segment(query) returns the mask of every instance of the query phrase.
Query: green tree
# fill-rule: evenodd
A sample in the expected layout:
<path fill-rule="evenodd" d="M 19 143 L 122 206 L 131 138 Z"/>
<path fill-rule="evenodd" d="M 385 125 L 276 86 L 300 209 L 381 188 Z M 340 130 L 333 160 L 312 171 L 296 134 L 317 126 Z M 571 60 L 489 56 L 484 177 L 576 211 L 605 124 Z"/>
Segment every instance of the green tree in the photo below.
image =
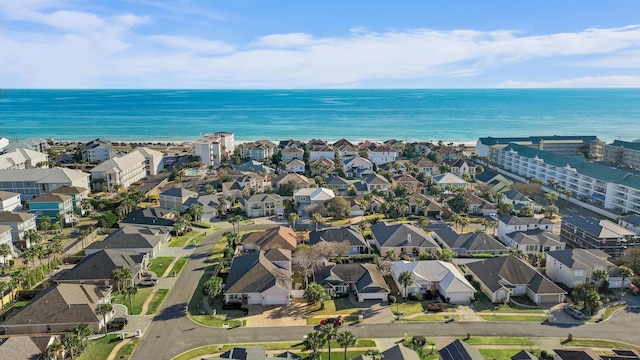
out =
<path fill-rule="evenodd" d="M 468 225 L 469 225 L 470 221 L 469 217 L 465 216 L 464 216 L 462 217 L 461 217 L 459 222 L 461 229 L 461 233 L 465 232 L 464 231 L 464 227 Z"/>
<path fill-rule="evenodd" d="M 553 218 L 555 214 L 558 214 L 559 210 L 557 206 L 553 205 L 549 205 L 544 208 L 544 212 L 545 212 L 547 218 Z"/>
<path fill-rule="evenodd" d="M 117 268 L 112 271 L 110 278 L 116 285 L 117 291 L 120 292 L 121 286 L 121 285 L 124 280 L 123 268 Z"/>
<path fill-rule="evenodd" d="M 204 213 L 203 207 L 201 205 L 195 204 L 191 206 L 190 211 L 192 218 L 193 216 L 193 221 L 197 223 L 200 222 L 201 218 Z"/>
<path fill-rule="evenodd" d="M 327 345 L 328 353 L 328 360 L 332 359 L 331 358 L 331 341 L 333 341 L 336 337 L 338 333 L 338 331 L 336 327 L 332 324 L 328 324 L 326 325 L 321 325 L 319 329 L 319 331 L 322 335 Z"/>
<path fill-rule="evenodd" d="M 106 320 L 107 315 L 111 313 L 113 309 L 113 308 L 112 304 L 108 303 L 100 303 L 102 304 L 98 304 L 95 310 L 96 314 L 104 316 L 103 317 L 104 333 L 107 334 L 107 318 Z"/>
<path fill-rule="evenodd" d="M 5 292 L 11 288 L 10 283 L 6 281 L 0 281 L 0 303 L 2 311 L 4 311 L 4 298 Z"/>
<path fill-rule="evenodd" d="M 410 271 L 404 271 L 399 274 L 398 279 L 399 284 L 403 286 L 404 292 L 404 296 L 406 302 L 408 295 L 407 291 L 407 287 L 413 283 L 413 277 Z"/>
<path fill-rule="evenodd" d="M 0 257 L 2 257 L 3 262 L 3 266 L 6 267 L 8 266 L 8 257 L 13 254 L 12 253 L 12 247 L 10 244 L 4 243 L 0 245 Z"/>
<path fill-rule="evenodd" d="M 350 205 L 348 201 L 342 197 L 333 197 L 335 198 L 325 201 L 324 205 L 327 211 L 327 213 L 331 215 L 335 219 L 343 219 L 349 217 L 351 214 L 351 210 Z"/>
<path fill-rule="evenodd" d="M 319 229 L 318 228 L 318 224 L 321 223 L 322 223 L 323 219 L 321 214 L 318 212 L 314 212 L 316 213 L 313 213 L 310 220 L 315 226 L 315 230 Z"/>
<path fill-rule="evenodd" d="M 498 202 L 498 214 L 501 216 L 506 216 L 511 215 L 514 211 L 514 205 L 510 202 L 505 201 L 502 201 Z"/>
<path fill-rule="evenodd" d="M 546 193 L 544 196 L 545 200 L 547 203 L 547 205 L 555 205 L 558 199 L 558 194 L 555 192 L 549 192 L 551 193 Z"/>
<path fill-rule="evenodd" d="M 454 213 L 449 217 L 449 221 L 453 222 L 455 224 L 456 228 L 457 229 L 460 222 L 462 218 L 459 213 Z"/>
<path fill-rule="evenodd" d="M 632 269 L 624 265 L 622 265 L 617 268 L 618 275 L 619 273 L 622 277 L 622 280 L 620 294 L 621 298 L 625 287 L 624 284 L 626 279 L 631 277 L 635 275 Z"/>
<path fill-rule="evenodd" d="M 469 206 L 471 205 L 471 201 L 468 193 L 463 189 L 455 190 L 455 194 L 452 198 L 447 201 L 448 206 L 450 207 L 453 212 L 458 213 L 467 213 L 469 210 Z"/>
<path fill-rule="evenodd" d="M 591 279 L 595 282 L 596 286 L 596 290 L 599 291 L 600 287 L 602 286 L 602 282 L 608 280 L 609 276 L 609 275 L 606 270 L 599 269 L 595 269 L 591 274 Z"/>
<path fill-rule="evenodd" d="M 203 290 L 203 294 L 209 297 L 210 301 L 213 301 L 213 299 L 222 293 L 222 277 L 214 276 L 208 280 L 204 283 Z"/>
<path fill-rule="evenodd" d="M 355 346 L 357 342 L 357 338 L 355 334 L 348 330 L 344 330 L 346 331 L 339 332 L 336 337 L 336 340 L 340 346 L 344 348 L 344 360 L 347 360 L 347 353 L 348 347 L 353 346 Z"/>
<path fill-rule="evenodd" d="M 531 206 L 525 205 L 520 209 L 519 216 L 524 217 L 529 217 L 533 216 L 533 210 Z"/>
<path fill-rule="evenodd" d="M 88 340 L 88 337 L 92 336 L 94 334 L 93 330 L 89 325 L 85 323 L 82 323 L 78 325 L 73 329 L 73 334 L 77 335 L 81 343 L 81 348 L 87 347 L 86 346 Z"/>
<path fill-rule="evenodd" d="M 288 220 L 291 225 L 292 223 L 292 227 L 295 231 L 295 227 L 296 223 L 299 219 L 298 213 L 292 212 L 288 215 Z"/>
<path fill-rule="evenodd" d="M 311 350 L 311 355 L 306 359 L 313 360 L 318 360 L 320 357 L 320 350 L 323 348 L 325 340 L 322 334 L 317 331 L 315 331 L 308 334 L 303 342 L 304 350 Z"/>
<path fill-rule="evenodd" d="M 450 249 L 446 248 L 440 252 L 439 257 L 438 255 L 439 260 L 447 262 L 451 262 L 454 257 L 455 257 L 456 253 Z"/>
<path fill-rule="evenodd" d="M 66 334 L 62 337 L 61 341 L 72 360 L 79 354 L 83 346 L 82 344 L 82 340 L 75 332 L 70 334 Z"/>
<path fill-rule="evenodd" d="M 47 348 L 46 350 L 47 354 L 49 357 L 49 359 L 56 360 L 59 358 L 63 359 L 62 355 L 64 352 L 65 347 L 62 343 L 56 340 L 50 344 Z"/>
<path fill-rule="evenodd" d="M 307 285 L 305 290 L 303 296 L 308 302 L 315 304 L 320 303 L 322 308 L 324 307 L 324 303 L 329 300 L 329 296 L 325 293 L 324 288 L 319 284 L 314 282 Z"/>
<path fill-rule="evenodd" d="M 133 311 L 132 304 L 132 299 L 135 294 L 137 294 L 138 290 L 139 289 L 135 286 L 128 286 L 123 289 L 123 293 L 129 300 L 129 314 L 132 314 L 132 309 Z"/>

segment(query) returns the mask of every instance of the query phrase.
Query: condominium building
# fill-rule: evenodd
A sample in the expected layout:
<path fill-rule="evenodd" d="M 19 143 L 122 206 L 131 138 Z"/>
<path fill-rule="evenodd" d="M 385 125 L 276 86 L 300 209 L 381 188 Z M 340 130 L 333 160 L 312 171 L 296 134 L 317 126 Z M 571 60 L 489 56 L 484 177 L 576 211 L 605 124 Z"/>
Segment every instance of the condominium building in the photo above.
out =
<path fill-rule="evenodd" d="M 133 151 L 123 156 L 111 159 L 103 162 L 91 170 L 91 181 L 94 189 L 100 191 L 113 191 L 119 188 L 124 189 L 128 188 L 131 184 L 144 178 L 147 176 L 146 164 L 146 160 L 140 151 Z"/>
<path fill-rule="evenodd" d="M 81 171 L 56 167 L 49 169 L 22 169 L 4 170 L 0 171 L 0 190 L 12 192 L 20 193 L 22 201 L 26 201 L 45 193 L 47 193 L 61 186 L 76 186 L 85 188 L 89 188 L 89 174 Z"/>
<path fill-rule="evenodd" d="M 48 168 L 48 154 L 39 152 L 25 148 L 17 148 L 0 155 L 0 169 L 20 169 L 43 168 Z"/>
<path fill-rule="evenodd" d="M 603 220 L 595 218 L 576 216 L 570 217 L 563 217 L 561 227 L 561 237 L 571 248 L 594 249 L 602 250 L 611 256 L 621 256 L 627 248 L 636 244 L 637 238 L 635 233 L 608 220 Z"/>
<path fill-rule="evenodd" d="M 225 158 L 234 153 L 234 133 L 219 132 L 217 133 L 209 133 L 198 139 L 193 144 L 193 149 L 194 155 L 200 157 L 202 163 L 203 163 L 207 166 L 219 167 L 223 156 Z"/>
<path fill-rule="evenodd" d="M 500 138 L 488 137 L 479 138 L 476 145 L 476 152 L 478 156 L 492 158 L 494 150 L 502 149 L 511 144 L 516 144 L 560 155 L 566 155 L 587 154 L 593 159 L 598 160 L 602 158 L 602 151 L 604 143 L 595 136 L 557 136 L 552 136 L 509 137 Z"/>
<path fill-rule="evenodd" d="M 498 166 L 507 171 L 526 178 L 539 178 L 548 182 L 552 179 L 561 187 L 572 191 L 577 198 L 587 202 L 623 213 L 628 212 L 640 213 L 640 176 L 621 170 L 589 162 L 582 156 L 563 156 L 525 146 L 515 144 L 511 144 L 502 149 L 495 149 L 492 159 Z"/>
<path fill-rule="evenodd" d="M 144 147 L 138 147 L 134 150 L 141 153 L 145 158 L 145 166 L 148 177 L 149 176 L 157 175 L 159 173 L 164 169 L 164 153 Z"/>
<path fill-rule="evenodd" d="M 604 145 L 603 150 L 603 160 L 609 162 L 620 165 L 629 166 L 636 169 L 640 168 L 640 142 L 630 142 L 615 140 L 613 143 Z"/>
<path fill-rule="evenodd" d="M 96 139 L 86 143 L 82 153 L 82 159 L 86 161 L 93 162 L 100 161 L 105 161 L 115 157 L 116 153 L 110 141 L 102 139 Z"/>

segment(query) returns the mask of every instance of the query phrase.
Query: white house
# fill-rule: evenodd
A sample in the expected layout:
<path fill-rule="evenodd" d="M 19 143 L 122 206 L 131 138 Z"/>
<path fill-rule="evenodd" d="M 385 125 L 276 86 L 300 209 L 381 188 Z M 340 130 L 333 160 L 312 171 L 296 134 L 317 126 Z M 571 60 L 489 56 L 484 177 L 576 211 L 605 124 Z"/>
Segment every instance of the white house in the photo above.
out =
<path fill-rule="evenodd" d="M 345 175 L 349 178 L 361 177 L 365 173 L 369 173 L 373 171 L 373 163 L 365 158 L 359 156 L 355 156 L 351 158 L 347 158 L 343 160 L 343 168 Z"/>
<path fill-rule="evenodd" d="M 5 244 L 9 245 L 11 253 L 6 256 L 0 256 L 0 262 L 5 265 L 8 264 L 8 261 L 13 258 L 14 254 L 13 241 L 12 243 L 11 227 L 6 225 L 0 225 L 0 245 Z M 4 294 L 0 292 L 0 298 L 2 298 Z"/>
<path fill-rule="evenodd" d="M 118 188 L 125 189 L 135 182 L 147 177 L 147 166 L 146 159 L 141 152 L 133 151 L 123 156 L 114 158 L 103 162 L 91 170 L 90 169 L 93 188 L 100 191 L 114 191 Z"/>
<path fill-rule="evenodd" d="M 18 148 L 0 155 L 0 170 L 5 169 L 21 169 L 44 168 L 48 168 L 48 154 L 43 153 L 24 148 Z"/>
<path fill-rule="evenodd" d="M 0 190 L 21 193 L 21 201 L 26 201 L 62 186 L 76 186 L 89 189 L 89 174 L 81 171 L 70 169 L 56 167 L 49 169 L 20 169 L 4 170 L 0 171 Z"/>
<path fill-rule="evenodd" d="M 208 166 L 219 167 L 223 158 L 227 158 L 229 155 L 234 153 L 234 133 L 224 132 L 219 132 L 215 133 L 209 133 L 196 140 L 192 145 L 194 154 L 195 156 L 200 157 L 202 163 Z"/>
<path fill-rule="evenodd" d="M 14 246 L 21 248 L 31 247 L 31 244 L 26 241 L 23 234 L 28 230 L 37 230 L 36 219 L 36 215 L 24 212 L 0 212 L 0 225 L 5 225 L 11 227 L 11 235 Z"/>
<path fill-rule="evenodd" d="M 5 191 L 0 191 L 0 212 L 5 211 L 16 211 L 22 208 L 20 197 L 21 199 L 20 193 L 11 192 Z"/>
<path fill-rule="evenodd" d="M 164 169 L 164 153 L 145 147 L 138 147 L 133 151 L 138 151 L 144 156 L 145 160 L 145 166 L 148 177 L 149 176 L 157 175 L 159 173 Z"/>
<path fill-rule="evenodd" d="M 311 148 L 309 153 L 310 153 L 309 161 L 313 161 L 322 158 L 333 160 L 335 157 L 335 151 L 331 146 L 325 145 L 323 146 L 316 146 Z"/>
<path fill-rule="evenodd" d="M 397 151 L 386 145 L 382 145 L 368 151 L 369 160 L 376 165 L 384 164 L 390 162 L 392 162 L 396 160 L 398 156 Z"/>
<path fill-rule="evenodd" d="M 301 160 L 298 159 L 294 159 L 287 163 L 285 168 L 287 173 L 295 173 L 300 174 L 304 173 L 305 169 L 305 163 Z"/>
<path fill-rule="evenodd" d="M 498 237 L 503 243 L 507 244 L 509 241 L 505 235 L 518 231 L 523 231 L 539 229 L 550 232 L 553 232 L 554 228 L 554 223 L 545 218 L 524 217 L 510 216 L 498 217 Z"/>
<path fill-rule="evenodd" d="M 294 202 L 299 210 L 306 211 L 309 207 L 320 206 L 326 201 L 334 198 L 335 196 L 333 190 L 325 188 L 319 187 L 321 188 L 303 188 L 295 190 L 293 194 Z"/>
<path fill-rule="evenodd" d="M 281 150 L 281 157 L 283 162 L 288 163 L 295 159 L 302 160 L 304 155 L 304 150 L 300 148 L 289 147 Z"/>
<path fill-rule="evenodd" d="M 583 283 L 595 282 L 591 274 L 596 270 L 602 270 L 609 274 L 609 288 L 620 288 L 622 284 L 622 278 L 615 271 L 617 267 L 606 259 L 610 256 L 601 250 L 593 249 L 565 249 L 567 250 L 549 251 L 545 253 L 546 259 L 545 273 L 552 281 L 563 284 L 570 288 Z M 627 286 L 631 279 L 625 282 Z"/>
<path fill-rule="evenodd" d="M 106 140 L 98 138 L 89 142 L 84 145 L 84 148 L 81 153 L 83 160 L 90 162 L 105 161 L 110 159 L 116 155 L 116 152 L 113 147 L 111 141 Z"/>
<path fill-rule="evenodd" d="M 437 260 L 429 260 L 425 261 L 397 261 L 393 262 L 392 269 L 393 277 L 404 297 L 405 296 L 412 293 L 418 293 L 423 294 L 427 292 L 436 293 L 440 294 L 451 303 L 466 304 L 474 297 L 475 290 L 473 286 L 467 281 L 462 273 L 454 264 Z M 406 287 L 407 294 L 404 293 L 404 286 L 397 281 L 403 271 L 407 271 L 412 274 L 413 282 Z"/>

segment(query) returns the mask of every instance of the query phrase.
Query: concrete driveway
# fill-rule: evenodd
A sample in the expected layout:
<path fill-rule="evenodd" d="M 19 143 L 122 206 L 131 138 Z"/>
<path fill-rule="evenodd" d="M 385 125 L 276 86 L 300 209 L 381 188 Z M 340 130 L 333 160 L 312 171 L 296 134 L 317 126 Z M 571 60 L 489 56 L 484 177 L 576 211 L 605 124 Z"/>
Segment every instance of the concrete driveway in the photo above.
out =
<path fill-rule="evenodd" d="M 248 305 L 249 315 L 245 319 L 247 320 L 246 327 L 262 327 L 307 325 L 306 317 L 307 305 L 306 301 L 295 299 L 290 305 L 276 306 Z"/>

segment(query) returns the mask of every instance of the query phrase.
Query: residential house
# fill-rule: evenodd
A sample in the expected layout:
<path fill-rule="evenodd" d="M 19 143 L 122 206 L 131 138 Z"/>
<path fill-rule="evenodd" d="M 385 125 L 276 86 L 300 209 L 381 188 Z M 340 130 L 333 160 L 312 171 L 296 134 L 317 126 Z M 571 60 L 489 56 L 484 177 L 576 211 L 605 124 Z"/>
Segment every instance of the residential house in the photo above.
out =
<path fill-rule="evenodd" d="M 298 148 L 302 149 L 304 147 L 304 143 L 299 140 L 289 139 L 287 140 L 283 140 L 279 141 L 278 147 L 283 149 L 290 148 Z"/>
<path fill-rule="evenodd" d="M 314 277 L 317 283 L 321 284 L 328 295 L 333 296 L 354 292 L 358 302 L 363 302 L 366 300 L 372 300 L 387 301 L 390 290 L 377 266 L 373 264 L 365 263 L 337 264 L 325 262 L 323 266 L 316 272 Z"/>
<path fill-rule="evenodd" d="M 86 256 L 90 256 L 102 250 L 108 249 L 147 255 L 150 258 L 155 258 L 163 245 L 169 242 L 171 238 L 170 232 L 165 229 L 136 226 L 125 226 L 117 230 L 101 241 L 94 242 L 85 247 L 85 252 Z"/>
<path fill-rule="evenodd" d="M 314 230 L 309 233 L 309 242 L 312 246 L 321 242 L 336 243 L 346 243 L 350 246 L 345 246 L 345 252 L 341 254 L 336 254 L 339 255 L 346 256 L 358 254 L 365 254 L 370 252 L 371 248 L 370 244 L 366 240 L 358 228 L 351 226 L 343 227 L 330 228 L 319 230 Z"/>
<path fill-rule="evenodd" d="M 270 174 L 275 172 L 275 169 L 267 166 L 262 162 L 254 160 L 255 159 L 251 159 L 241 165 L 234 167 L 234 170 L 242 172 L 249 173 Z"/>
<path fill-rule="evenodd" d="M 452 342 L 446 346 L 438 350 L 439 358 L 441 360 L 484 360 L 484 358 L 479 351 L 470 345 L 459 339 L 457 339 Z"/>
<path fill-rule="evenodd" d="M 368 160 L 362 157 L 358 156 L 343 159 L 343 169 L 346 177 L 351 178 L 357 178 L 361 177 L 365 174 L 373 172 L 373 164 Z"/>
<path fill-rule="evenodd" d="M 224 213 L 230 208 L 230 204 L 227 200 L 221 199 L 221 196 L 212 194 L 210 195 L 203 195 L 196 198 L 191 197 L 186 200 L 184 204 L 185 207 L 190 209 L 194 205 L 198 205 L 202 207 L 203 213 L 201 217 L 201 221 L 213 221 L 217 217 L 219 213 Z"/>
<path fill-rule="evenodd" d="M 277 194 L 257 194 L 241 201 L 241 205 L 247 217 L 251 218 L 256 217 L 275 216 L 282 218 L 284 214 L 283 198 Z"/>
<path fill-rule="evenodd" d="M 73 210 L 73 198 L 70 196 L 62 194 L 48 193 L 39 196 L 28 201 L 29 212 L 37 216 L 37 221 L 41 220 L 43 216 L 48 216 L 53 221 L 57 221 L 61 219 L 57 216 L 61 216 L 62 221 L 62 225 L 68 224 L 73 220 L 77 220 L 77 216 Z"/>
<path fill-rule="evenodd" d="M 6 211 L 10 212 L 13 211 L 17 211 L 22 209 L 21 201 L 21 197 L 20 193 L 11 192 L 7 191 L 0 191 L 0 212 Z"/>
<path fill-rule="evenodd" d="M 559 236 L 552 232 L 546 231 L 542 229 L 531 229 L 533 230 L 518 231 L 507 234 L 503 237 L 505 245 L 517 250 L 521 250 L 524 254 L 532 254 L 541 252 L 561 250 L 565 249 L 566 245 L 565 243 L 561 241 Z"/>
<path fill-rule="evenodd" d="M 424 184 L 409 174 L 404 174 L 402 175 L 397 175 L 392 178 L 392 182 L 393 186 L 397 187 L 402 186 L 406 186 L 411 189 L 412 193 L 417 193 L 420 188 L 424 186 Z"/>
<path fill-rule="evenodd" d="M 0 155 L 0 170 L 13 169 L 23 169 L 44 168 L 48 168 L 48 154 L 39 152 L 24 148 L 17 148 Z"/>
<path fill-rule="evenodd" d="M 258 140 L 258 141 L 247 143 L 241 145 L 241 158 L 260 159 L 267 159 L 272 157 L 277 145 L 267 140 Z"/>
<path fill-rule="evenodd" d="M 397 151 L 386 145 L 380 145 L 368 151 L 368 155 L 369 159 L 373 164 L 378 165 L 395 161 L 398 157 Z"/>
<path fill-rule="evenodd" d="M 473 297 L 476 290 L 465 278 L 461 271 L 454 264 L 437 260 L 409 261 L 393 261 L 392 268 L 392 274 L 395 281 L 403 296 L 407 296 L 412 293 L 419 294 L 425 294 L 440 295 L 446 302 L 460 304 L 468 304 Z M 413 282 L 406 287 L 406 294 L 404 293 L 405 289 L 403 285 L 399 283 L 398 279 L 401 273 L 408 271 L 412 276 Z"/>
<path fill-rule="evenodd" d="M 413 160 L 413 164 L 422 172 L 429 176 L 440 174 L 439 165 L 435 162 L 425 157 L 421 157 Z"/>
<path fill-rule="evenodd" d="M 276 360 L 281 359 L 296 360 L 300 360 L 303 358 L 300 355 L 287 351 L 279 355 L 267 356 L 265 349 L 261 346 L 247 346 L 243 347 L 234 347 L 220 355 L 220 357 L 212 358 L 208 358 L 208 360 L 228 359 L 239 360 Z"/>
<path fill-rule="evenodd" d="M 349 191 L 349 184 L 348 180 L 336 175 L 330 176 L 325 180 L 325 186 L 334 191 L 337 196 L 342 196 L 344 197 L 348 195 Z"/>
<path fill-rule="evenodd" d="M 336 169 L 333 161 L 329 159 L 325 158 L 320 158 L 310 162 L 310 171 L 312 176 L 316 176 L 335 173 Z"/>
<path fill-rule="evenodd" d="M 86 284 L 56 284 L 39 293 L 24 307 L 20 311 L 9 318 L 1 325 L 0 329 L 4 329 L 4 333 L 9 335 L 18 334 L 67 333 L 80 324 L 88 324 L 95 333 L 100 333 L 105 325 L 103 316 L 96 313 L 97 304 L 111 303 L 111 287 Z M 113 312 L 106 315 L 107 323 L 112 318 Z"/>
<path fill-rule="evenodd" d="M 521 217 L 510 215 L 509 216 L 498 217 L 498 237 L 502 242 L 506 244 L 510 241 L 506 235 L 514 232 L 532 230 L 538 229 L 549 232 L 554 232 L 554 223 L 545 218 Z"/>
<path fill-rule="evenodd" d="M 357 147 L 355 145 L 351 144 L 345 144 L 347 143 L 336 146 L 334 143 L 334 147 L 338 152 L 341 158 L 344 159 L 349 157 L 353 157 L 358 155 L 359 152 Z"/>
<path fill-rule="evenodd" d="M 183 211 L 187 208 L 184 203 L 191 198 L 196 198 L 198 194 L 194 192 L 187 189 L 177 187 L 173 187 L 160 193 L 160 206 L 167 209 L 174 210 Z"/>
<path fill-rule="evenodd" d="M 384 222 L 379 222 L 371 226 L 371 243 L 379 249 L 380 254 L 386 254 L 392 252 L 399 256 L 409 255 L 410 256 L 416 256 L 420 253 L 424 252 L 434 254 L 439 253 L 441 249 L 433 238 L 422 229 L 412 224 L 400 224 L 388 225 Z"/>
<path fill-rule="evenodd" d="M 538 360 L 539 358 L 535 355 L 525 350 L 521 350 L 521 351 L 517 353 L 510 358 L 510 360 Z"/>
<path fill-rule="evenodd" d="M 611 256 L 621 256 L 628 247 L 636 244 L 637 238 L 637 234 L 608 220 L 603 220 L 596 218 L 577 216 L 562 217 L 560 236 L 562 240 L 566 241 L 567 245 L 572 248 L 595 249 L 602 250 Z"/>
<path fill-rule="evenodd" d="M 422 216 L 436 216 L 441 215 L 443 206 L 438 202 L 431 198 L 425 195 L 418 193 L 413 193 L 409 198 L 409 213 Z"/>
<path fill-rule="evenodd" d="M 294 159 L 292 160 L 286 164 L 285 169 L 287 173 L 292 173 L 301 174 L 305 172 L 305 165 L 304 161 L 298 159 Z"/>
<path fill-rule="evenodd" d="M 353 202 L 358 204 L 360 207 L 362 203 L 366 204 L 366 211 L 373 213 L 379 213 L 381 209 L 382 204 L 385 202 L 384 198 L 377 196 L 372 196 L 367 200 L 368 195 L 361 195 L 354 196 Z M 352 211 L 352 215 L 356 216 Z"/>
<path fill-rule="evenodd" d="M 327 145 L 320 145 L 318 146 L 310 146 L 309 155 L 309 160 L 313 162 L 314 161 L 322 158 L 330 160 L 335 160 L 335 150 L 331 146 Z"/>
<path fill-rule="evenodd" d="M 43 360 L 48 359 L 47 350 L 52 343 L 56 341 L 60 341 L 59 336 L 55 335 L 41 336 L 13 336 L 5 338 L 4 340 L 0 342 L 0 360 Z"/>
<path fill-rule="evenodd" d="M 281 150 L 281 157 L 283 162 L 288 163 L 296 159 L 299 160 L 303 160 L 304 155 L 304 151 L 302 148 L 298 148 L 288 147 L 290 148 L 285 148 Z"/>
<path fill-rule="evenodd" d="M 597 352 L 590 348 L 584 348 L 582 349 L 554 349 L 554 360 L 600 360 L 602 359 Z"/>
<path fill-rule="evenodd" d="M 239 256 L 233 258 L 224 289 L 225 302 L 239 302 L 251 305 L 284 305 L 289 304 L 292 286 L 291 274 L 291 270 L 285 269 L 278 266 L 268 259 L 263 251 L 258 251 Z"/>
<path fill-rule="evenodd" d="M 4 170 L 0 171 L 0 191 L 7 191 L 20 193 L 22 201 L 26 201 L 38 196 L 49 192 L 61 186 L 76 186 L 84 188 L 89 188 L 89 174 L 81 171 L 56 167 L 49 169 L 32 169 Z"/>
<path fill-rule="evenodd" d="M 82 205 L 82 200 L 89 198 L 89 189 L 76 186 L 68 186 L 64 185 L 66 186 L 59 187 L 51 191 L 51 193 L 56 194 L 61 194 L 69 196 L 72 198 L 72 203 L 73 209 L 76 214 L 84 215 L 84 211 Z"/>
<path fill-rule="evenodd" d="M 502 201 L 507 202 L 513 204 L 516 210 L 518 205 L 523 206 L 528 206 L 533 208 L 535 204 L 533 200 L 521 193 L 513 189 L 509 189 L 501 192 L 504 196 Z"/>
<path fill-rule="evenodd" d="M 54 281 L 58 283 L 81 284 L 88 284 L 106 286 L 113 286 L 113 280 L 110 278 L 114 270 L 124 268 L 130 269 L 132 273 L 131 279 L 124 280 L 132 284 L 137 279 L 141 279 L 141 273 L 147 268 L 148 262 L 148 255 L 127 251 L 112 249 L 103 249 L 85 257 L 77 264 L 72 269 L 62 272 Z"/>
<path fill-rule="evenodd" d="M 489 186 L 488 190 L 494 192 L 498 192 L 502 190 L 511 186 L 513 182 L 502 175 L 498 173 L 491 170 L 485 168 L 485 170 L 481 173 L 476 175 L 475 179 L 478 182 L 485 184 Z"/>
<path fill-rule="evenodd" d="M 15 253 L 14 250 L 11 232 L 12 228 L 6 225 L 0 225 L 0 245 L 5 244 L 9 245 L 11 253 L 7 256 L 0 256 L 1 263 L 4 265 L 9 265 L 9 260 L 13 258 Z M 4 294 L 0 291 L 0 298 L 2 298 Z"/>
<path fill-rule="evenodd" d="M 98 138 L 84 144 L 84 147 L 81 152 L 82 158 L 84 161 L 91 162 L 102 162 L 110 159 L 116 156 L 116 152 L 111 142 L 107 140 Z"/>
<path fill-rule="evenodd" d="M 512 296 L 526 296 L 536 304 L 547 303 L 560 303 L 564 301 L 566 292 L 561 288 L 548 279 L 527 262 L 513 255 L 505 257 L 496 257 L 466 264 L 467 271 L 480 283 L 481 289 L 489 298 L 494 303 L 499 303 L 505 301 L 509 301 Z"/>
<path fill-rule="evenodd" d="M 293 250 L 297 247 L 298 237 L 295 231 L 291 228 L 284 226 L 279 226 L 265 231 L 251 232 L 243 235 L 241 241 L 242 250 L 247 251 L 262 251 L 272 249 L 278 249 Z"/>
<path fill-rule="evenodd" d="M 594 282 L 592 274 L 596 270 L 602 270 L 609 274 L 608 282 L 610 288 L 618 288 L 622 287 L 622 277 L 617 274 L 615 265 L 607 260 L 609 255 L 601 250 L 593 249 L 564 249 L 566 250 L 549 251 L 545 252 L 546 258 L 545 274 L 554 282 L 561 283 L 570 288 L 580 284 Z M 630 279 L 626 279 L 625 286 L 629 283 Z"/>
<path fill-rule="evenodd" d="M 140 225 L 155 228 L 164 228 L 172 231 L 175 221 L 175 212 L 170 210 L 159 207 L 153 207 L 151 208 L 137 209 L 126 215 L 124 219 L 118 223 L 121 228 L 128 225 Z"/>
<path fill-rule="evenodd" d="M 323 208 L 324 204 L 327 200 L 333 199 L 335 196 L 334 192 L 330 189 L 319 187 L 321 188 L 303 188 L 294 190 L 293 197 L 295 206 L 301 211 L 307 212 L 311 209 L 319 209 Z"/>
<path fill-rule="evenodd" d="M 619 225 L 627 229 L 636 233 L 636 235 L 640 236 L 640 215 L 636 214 L 628 214 L 630 215 L 621 216 L 618 220 L 618 225 Z"/>
<path fill-rule="evenodd" d="M 439 154 L 442 158 L 443 159 L 459 159 L 463 157 L 463 152 L 459 149 L 452 146 L 438 145 L 432 144 L 431 147 L 431 152 L 435 152 Z"/>
<path fill-rule="evenodd" d="M 382 359 L 407 360 L 419 360 L 420 358 L 418 354 L 413 350 L 401 344 L 397 344 L 392 347 L 382 352 L 381 351 Z M 375 357 L 364 354 L 353 358 L 353 360 L 374 360 Z"/>
<path fill-rule="evenodd" d="M 448 226 L 443 224 L 430 225 L 427 229 L 434 232 L 432 236 L 443 249 L 447 248 L 453 251 L 459 255 L 488 254 L 498 255 L 508 253 L 509 249 L 504 245 L 484 232 L 479 232 L 459 234 Z"/>
<path fill-rule="evenodd" d="M 475 214 L 485 216 L 489 216 L 492 214 L 497 214 L 498 209 L 495 205 L 484 199 L 479 197 L 472 193 L 468 193 L 469 201 L 470 199 L 470 204 L 468 210 L 469 214 Z"/>
<path fill-rule="evenodd" d="M 36 219 L 36 215 L 24 212 L 0 212 L 0 225 L 9 226 L 11 229 L 11 235 L 14 247 L 19 248 L 27 248 L 32 245 L 26 240 L 24 235 L 27 230 L 37 230 Z"/>
<path fill-rule="evenodd" d="M 368 174 L 363 176 L 360 183 L 354 183 L 354 185 L 358 194 L 363 194 L 377 190 L 386 193 L 391 189 L 392 184 L 384 177 L 378 174 L 372 173 L 374 174 Z"/>
<path fill-rule="evenodd" d="M 469 175 L 473 178 L 476 174 L 476 167 L 465 160 L 461 158 L 450 158 L 445 160 L 442 162 L 450 167 L 449 172 L 461 178 L 465 175 Z"/>
<path fill-rule="evenodd" d="M 209 133 L 198 139 L 193 144 L 193 150 L 194 156 L 200 157 L 202 163 L 208 167 L 210 166 L 218 168 L 222 159 L 227 158 L 234 153 L 235 148 L 234 145 L 234 134 L 227 132 L 220 132 L 216 133 Z"/>
<path fill-rule="evenodd" d="M 252 194 L 265 192 L 264 191 L 272 185 L 268 178 L 251 172 L 245 172 L 242 176 L 237 178 L 232 182 L 226 182 L 222 183 L 222 192 L 223 196 L 229 196 L 231 195 L 237 198 L 240 198 L 248 196 Z"/>
<path fill-rule="evenodd" d="M 457 189 L 459 188 L 466 189 L 468 185 L 466 181 L 459 177 L 451 173 L 444 173 L 446 174 L 441 174 L 433 176 L 433 179 L 439 187 L 440 186 L 444 191 L 450 188 Z"/>
<path fill-rule="evenodd" d="M 308 188 L 313 185 L 315 185 L 315 180 L 310 179 L 303 175 L 294 173 L 291 173 L 286 175 L 280 179 L 276 181 L 276 189 L 280 189 L 284 185 L 292 185 L 294 190 L 304 188 Z"/>
<path fill-rule="evenodd" d="M 164 160 L 164 153 L 145 147 L 137 147 L 135 150 L 144 156 L 145 160 L 145 167 L 147 176 L 153 176 L 159 174 L 163 170 L 165 165 Z"/>
<path fill-rule="evenodd" d="M 90 170 L 93 188 L 98 191 L 107 191 L 111 192 L 120 189 L 126 189 L 132 184 L 146 177 L 147 176 L 146 163 L 145 157 L 139 151 L 133 151 L 123 156 L 113 158 L 103 162 Z"/>

